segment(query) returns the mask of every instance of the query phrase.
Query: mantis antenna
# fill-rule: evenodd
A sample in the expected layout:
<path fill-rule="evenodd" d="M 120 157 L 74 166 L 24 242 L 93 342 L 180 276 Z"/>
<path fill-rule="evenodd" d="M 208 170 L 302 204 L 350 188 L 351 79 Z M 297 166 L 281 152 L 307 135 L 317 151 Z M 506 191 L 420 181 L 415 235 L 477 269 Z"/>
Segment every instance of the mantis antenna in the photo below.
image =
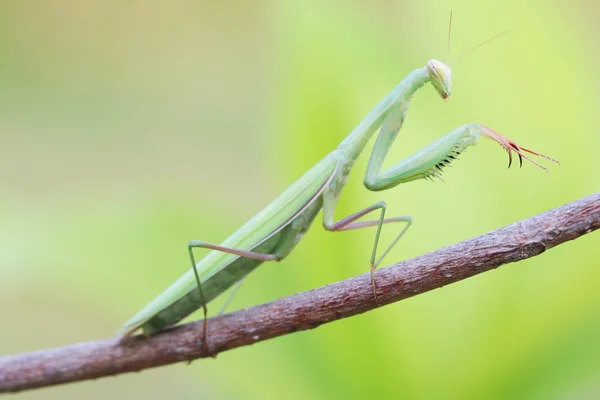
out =
<path fill-rule="evenodd" d="M 507 30 L 494 36 L 474 46 L 468 50 L 464 52 L 450 62 L 453 63 L 459 60 L 460 59 L 464 56 L 481 47 L 484 45 L 489 43 L 509 33 L 509 30 Z M 449 49 L 449 45 L 448 43 L 448 47 Z"/>
<path fill-rule="evenodd" d="M 446 65 L 448 62 L 450 51 L 450 40 L 452 21 L 452 9 L 450 13 L 449 26 L 448 33 L 447 46 L 447 50 Z"/>

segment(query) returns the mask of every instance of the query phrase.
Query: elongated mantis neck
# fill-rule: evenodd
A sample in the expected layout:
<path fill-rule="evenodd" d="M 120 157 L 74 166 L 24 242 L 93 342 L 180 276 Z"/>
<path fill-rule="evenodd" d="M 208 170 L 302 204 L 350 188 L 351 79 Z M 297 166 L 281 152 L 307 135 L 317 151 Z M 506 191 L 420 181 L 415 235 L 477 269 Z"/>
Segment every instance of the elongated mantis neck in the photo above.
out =
<path fill-rule="evenodd" d="M 413 94 L 431 79 L 426 67 L 422 67 L 413 71 L 402 80 L 385 98 L 381 100 L 361 122 L 337 148 L 345 152 L 350 160 L 355 160 L 364 149 L 368 141 L 381 125 L 391 105 L 395 103 L 403 103 L 403 115 L 408 111 Z"/>

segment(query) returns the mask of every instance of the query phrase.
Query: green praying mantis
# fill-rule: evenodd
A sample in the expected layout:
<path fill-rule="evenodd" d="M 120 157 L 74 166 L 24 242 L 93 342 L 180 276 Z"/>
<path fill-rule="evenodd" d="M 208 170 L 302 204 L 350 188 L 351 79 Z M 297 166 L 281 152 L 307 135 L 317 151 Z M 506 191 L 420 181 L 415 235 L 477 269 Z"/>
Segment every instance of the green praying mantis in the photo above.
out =
<path fill-rule="evenodd" d="M 452 91 L 452 72 L 449 66 L 432 58 L 424 66 L 413 71 L 373 108 L 352 132 L 333 150 L 262 210 L 219 245 L 197 240 L 190 241 L 188 247 L 192 268 L 128 321 L 121 329 L 120 334 L 126 336 L 140 329 L 148 335 L 177 323 L 200 307 L 204 314 L 203 342 L 206 346 L 207 303 L 237 283 L 263 262 L 283 260 L 300 241 L 321 210 L 323 210 L 323 226 L 327 231 L 337 232 L 370 227 L 377 227 L 370 259 L 371 283 L 375 302 L 377 299 L 377 288 L 373 273 L 381 261 L 407 230 L 413 221 L 409 215 L 386 218 L 387 204 L 381 201 L 339 220 L 334 217 L 337 204 L 352 167 L 374 134 L 379 131 L 365 173 L 364 184 L 370 191 L 382 191 L 413 180 L 440 178 L 442 171 L 470 146 L 475 146 L 480 138 L 489 138 L 500 144 L 508 154 L 510 168 L 513 152 L 517 154 L 522 167 L 523 159 L 544 170 L 548 170 L 524 153 L 539 156 L 557 163 L 554 159 L 523 147 L 486 126 L 474 123 L 461 126 L 382 172 L 382 166 L 407 114 L 413 94 L 429 82 L 444 101 L 450 100 Z M 378 258 L 378 246 L 383 225 L 404 223 L 395 238 Z M 196 247 L 213 250 L 196 264 L 193 252 Z M 359 221 L 362 217 L 373 213 L 379 216 L 373 220 Z"/>

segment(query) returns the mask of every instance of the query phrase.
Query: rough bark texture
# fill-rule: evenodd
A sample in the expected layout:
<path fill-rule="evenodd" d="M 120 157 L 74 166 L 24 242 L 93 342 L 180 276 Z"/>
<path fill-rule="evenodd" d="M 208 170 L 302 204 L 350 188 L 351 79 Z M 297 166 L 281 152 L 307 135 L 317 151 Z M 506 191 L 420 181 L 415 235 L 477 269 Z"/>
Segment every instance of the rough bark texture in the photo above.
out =
<path fill-rule="evenodd" d="M 365 312 L 380 306 L 401 300 L 478 274 L 503 265 L 538 255 L 555 246 L 600 228 L 600 192 L 568 204 L 488 233 L 379 270 L 375 274 L 378 287 L 378 305 L 374 300 L 368 273 L 303 293 L 210 319 L 208 323 L 209 347 L 214 354 L 234 348 L 251 344 L 289 333 L 314 328 L 322 324 Z M 0 392 L 17 391 L 119 374 L 209 356 L 204 346 L 199 342 L 203 322 L 199 321 L 169 329 L 149 338 L 140 336 L 124 339 L 116 338 L 70 345 L 65 347 L 7 356 L 0 358 Z"/>

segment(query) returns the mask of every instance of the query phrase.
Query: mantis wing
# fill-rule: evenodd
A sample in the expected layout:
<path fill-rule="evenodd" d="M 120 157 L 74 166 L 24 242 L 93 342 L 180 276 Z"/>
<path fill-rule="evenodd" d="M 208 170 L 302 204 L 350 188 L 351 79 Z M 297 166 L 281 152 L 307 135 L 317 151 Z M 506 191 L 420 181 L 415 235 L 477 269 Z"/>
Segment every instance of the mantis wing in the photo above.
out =
<path fill-rule="evenodd" d="M 226 247 L 247 250 L 251 249 L 268 239 L 290 223 L 296 216 L 317 199 L 335 174 L 337 162 L 336 152 L 332 152 L 307 172 L 266 207 L 220 244 Z M 169 307 L 192 291 L 197 290 L 197 284 L 191 268 L 161 294 L 128 321 L 118 333 L 124 335 L 130 334 L 139 328 L 163 310 Z M 197 263 L 197 267 L 201 284 L 221 271 L 240 256 L 216 251 L 212 251 Z"/>

